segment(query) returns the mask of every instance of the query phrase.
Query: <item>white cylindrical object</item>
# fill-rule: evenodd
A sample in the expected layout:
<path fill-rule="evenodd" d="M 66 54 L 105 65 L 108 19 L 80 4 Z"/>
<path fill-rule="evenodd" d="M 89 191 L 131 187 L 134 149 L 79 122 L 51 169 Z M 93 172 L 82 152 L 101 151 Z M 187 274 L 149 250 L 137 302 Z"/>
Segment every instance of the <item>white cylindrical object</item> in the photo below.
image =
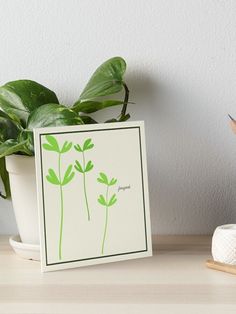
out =
<path fill-rule="evenodd" d="M 9 174 L 13 206 L 17 224 L 22 243 L 31 244 L 39 244 L 39 236 L 38 217 L 37 204 L 36 185 L 35 162 L 34 157 L 25 156 L 21 155 L 12 155 L 6 157 L 6 167 Z"/>
<path fill-rule="evenodd" d="M 236 224 L 230 224 L 226 225 L 218 226 L 215 231 L 213 235 L 212 242 L 212 254 L 213 258 L 215 261 L 227 264 L 236 265 Z"/>

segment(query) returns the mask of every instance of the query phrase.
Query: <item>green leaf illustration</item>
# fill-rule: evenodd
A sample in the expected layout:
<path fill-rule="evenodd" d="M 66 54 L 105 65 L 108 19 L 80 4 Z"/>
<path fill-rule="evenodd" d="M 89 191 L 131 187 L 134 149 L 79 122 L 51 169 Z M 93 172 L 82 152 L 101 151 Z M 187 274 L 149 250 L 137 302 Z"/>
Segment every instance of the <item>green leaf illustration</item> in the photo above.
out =
<path fill-rule="evenodd" d="M 63 186 L 67 184 L 74 178 L 75 172 L 73 172 L 65 179 L 64 179 L 62 184 Z"/>
<path fill-rule="evenodd" d="M 45 150 L 52 151 L 56 151 L 52 146 L 46 143 L 45 143 L 42 145 Z"/>
<path fill-rule="evenodd" d="M 73 171 L 72 173 L 73 165 L 69 165 L 64 175 L 63 181 L 62 184 L 63 186 L 69 183 L 73 178 L 75 174 Z"/>
<path fill-rule="evenodd" d="M 79 151 L 77 152 L 82 152 L 83 151 L 79 144 L 75 144 L 77 145 L 74 145 L 75 150 Z"/>
<path fill-rule="evenodd" d="M 117 179 L 113 178 L 109 181 L 107 175 L 104 173 L 100 173 L 99 175 L 98 182 L 99 182 L 106 185 L 106 192 L 105 197 L 102 195 L 99 196 L 98 201 L 101 205 L 105 207 L 105 220 L 103 236 L 102 242 L 101 255 L 105 254 L 104 253 L 105 242 L 107 237 L 108 220 L 109 212 L 109 207 L 113 206 L 117 201 L 116 194 L 113 194 L 111 198 L 109 200 L 109 187 L 113 185 L 117 182 Z"/>
<path fill-rule="evenodd" d="M 69 151 L 70 150 L 72 146 L 72 142 L 70 142 L 66 141 L 63 146 L 61 150 L 61 153 L 65 153 Z"/>
<path fill-rule="evenodd" d="M 100 176 L 97 180 L 98 182 L 108 185 L 108 179 L 105 173 L 100 173 Z"/>
<path fill-rule="evenodd" d="M 62 178 L 62 173 L 61 160 L 62 154 L 68 152 L 71 148 L 73 143 L 66 141 L 63 143 L 61 151 L 57 140 L 54 136 L 50 135 L 46 135 L 45 137 L 47 141 L 47 143 L 43 143 L 42 146 L 45 150 L 52 151 L 56 152 L 58 157 L 58 163 L 57 167 L 58 171 L 58 175 L 56 174 L 54 170 L 50 168 L 48 171 L 48 175 L 46 177 L 47 181 L 52 184 L 57 185 L 61 188 L 59 189 L 60 211 L 60 223 L 59 230 L 58 253 L 58 257 L 60 261 L 62 258 L 62 249 L 64 218 L 64 195 L 63 186 L 64 186 L 70 182 L 73 178 L 75 174 L 72 170 L 73 169 L 73 165 L 72 164 L 68 166 L 64 174 L 63 179 Z"/>
<path fill-rule="evenodd" d="M 46 143 L 43 144 L 43 148 L 46 150 L 58 152 L 59 153 L 60 151 L 58 143 L 55 137 L 51 135 L 46 135 L 45 137 L 48 142 L 48 144 Z"/>
<path fill-rule="evenodd" d="M 86 139 L 86 140 L 83 145 L 83 151 L 91 149 L 94 147 L 94 144 L 91 143 L 92 140 L 90 139 Z"/>
<path fill-rule="evenodd" d="M 79 161 L 77 159 L 75 162 L 75 166 L 74 166 L 77 171 L 81 173 L 84 173 L 83 169 Z"/>
<path fill-rule="evenodd" d="M 100 195 L 98 199 L 98 201 L 101 205 L 106 206 L 107 206 L 106 201 L 103 195 Z"/>
<path fill-rule="evenodd" d="M 91 161 L 89 161 L 86 166 L 85 171 L 86 172 L 88 172 L 92 170 L 93 169 L 93 165 Z"/>
<path fill-rule="evenodd" d="M 111 186 L 115 184 L 116 184 L 117 180 L 118 179 L 112 178 L 109 184 L 109 186 Z"/>
<path fill-rule="evenodd" d="M 74 166 L 77 171 L 83 174 L 83 181 L 84 195 L 86 206 L 88 220 L 90 220 L 90 212 L 88 198 L 87 194 L 86 181 L 86 177 L 87 179 L 86 173 L 92 170 L 93 168 L 93 164 L 91 160 L 86 163 L 85 152 L 86 151 L 93 148 L 95 146 L 94 145 L 91 138 L 89 138 L 85 140 L 83 144 L 83 148 L 78 144 L 74 145 L 75 150 L 82 154 L 82 161 L 83 165 L 82 166 L 78 160 L 75 161 L 75 166 Z"/>
<path fill-rule="evenodd" d="M 109 207 L 115 204 L 117 200 L 116 198 L 116 194 L 112 194 L 114 195 L 110 198 L 108 205 Z"/>
<path fill-rule="evenodd" d="M 60 181 L 53 169 L 50 168 L 48 171 L 49 174 L 46 176 L 47 180 L 51 183 L 55 185 L 60 185 Z"/>

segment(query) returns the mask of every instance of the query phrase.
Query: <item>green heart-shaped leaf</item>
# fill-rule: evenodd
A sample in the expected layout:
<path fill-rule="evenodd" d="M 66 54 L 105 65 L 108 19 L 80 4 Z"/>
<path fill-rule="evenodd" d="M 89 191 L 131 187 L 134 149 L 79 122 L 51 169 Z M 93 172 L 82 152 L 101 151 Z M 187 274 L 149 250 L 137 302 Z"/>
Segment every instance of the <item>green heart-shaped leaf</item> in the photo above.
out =
<path fill-rule="evenodd" d="M 17 124 L 13 121 L 12 121 L 8 115 L 1 111 L 0 112 L 0 143 L 1 143 L 9 139 L 16 139 L 19 134 L 20 130 Z"/>
<path fill-rule="evenodd" d="M 74 125 L 83 124 L 83 122 L 79 116 L 72 110 L 62 105 L 54 104 L 46 104 L 33 111 L 30 115 L 28 121 L 28 129 L 32 130 L 35 128 L 48 127 L 53 126 L 57 126 Z"/>
<path fill-rule="evenodd" d="M 101 101 L 96 101 L 88 100 L 90 101 L 85 101 L 81 102 L 81 101 L 76 102 L 72 108 L 73 110 L 77 112 L 88 113 L 93 113 L 100 110 L 110 107 L 120 105 L 124 103 L 124 101 L 120 100 L 107 100 L 100 102 Z"/>
<path fill-rule="evenodd" d="M 13 139 L 9 139 L 0 145 L 0 158 L 16 153 L 20 153 L 18 152 L 25 153 L 23 154 L 29 155 L 29 152 L 25 145 L 27 142 L 27 140 L 23 141 L 20 144 L 17 140 Z"/>
<path fill-rule="evenodd" d="M 28 130 L 22 130 L 19 134 L 17 138 L 17 141 L 20 143 L 24 141 L 26 141 L 25 145 L 25 153 L 27 153 L 27 155 L 34 155 L 34 147 L 33 132 Z"/>
<path fill-rule="evenodd" d="M 101 65 L 94 73 L 83 91 L 80 96 L 80 100 L 86 100 L 95 98 L 99 96 L 102 96 L 114 94 L 122 90 L 123 84 L 123 76 L 126 69 L 126 65 L 125 60 L 120 57 L 115 57 L 108 60 Z"/>
<path fill-rule="evenodd" d="M 31 112 L 32 112 L 37 108 L 45 104 L 50 103 L 59 103 L 56 94 L 52 91 L 38 83 L 30 80 L 19 80 L 17 81 L 13 81 L 6 84 L 0 88 L 0 108 L 6 113 L 14 120 L 20 123 L 25 126 L 28 118 Z"/>

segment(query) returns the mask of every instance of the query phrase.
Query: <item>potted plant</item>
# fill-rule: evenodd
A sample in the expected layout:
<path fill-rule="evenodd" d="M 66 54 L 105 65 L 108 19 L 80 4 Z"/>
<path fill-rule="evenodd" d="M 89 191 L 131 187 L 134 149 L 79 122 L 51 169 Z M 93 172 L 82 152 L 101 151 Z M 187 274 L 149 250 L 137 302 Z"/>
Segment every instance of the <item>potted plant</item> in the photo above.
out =
<path fill-rule="evenodd" d="M 77 101 L 71 106 L 62 105 L 54 92 L 36 82 L 28 80 L 21 80 L 10 82 L 0 87 L 0 174 L 4 187 L 5 191 L 0 194 L 1 198 L 8 198 L 12 197 L 13 205 L 21 241 L 28 244 L 39 244 L 38 221 L 36 191 L 36 183 L 34 157 L 33 128 L 44 127 L 98 123 L 89 115 L 97 111 L 108 107 L 122 105 L 121 114 L 116 118 L 110 119 L 104 122 L 120 122 L 128 120 L 130 116 L 126 112 L 129 96 L 129 91 L 124 79 L 124 75 L 126 68 L 126 62 L 120 57 L 115 57 L 108 60 L 99 67 L 94 73 L 88 82 Z M 124 99 L 120 100 L 112 99 L 107 97 L 124 90 Z"/>

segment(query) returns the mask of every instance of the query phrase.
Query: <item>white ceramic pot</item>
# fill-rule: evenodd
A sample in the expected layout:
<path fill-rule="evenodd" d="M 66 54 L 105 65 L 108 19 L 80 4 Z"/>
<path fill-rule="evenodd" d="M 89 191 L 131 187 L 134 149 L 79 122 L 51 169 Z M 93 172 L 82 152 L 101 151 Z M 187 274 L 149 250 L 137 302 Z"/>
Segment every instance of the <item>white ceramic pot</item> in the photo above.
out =
<path fill-rule="evenodd" d="M 38 217 L 37 204 L 36 185 L 35 162 L 34 157 L 25 156 L 17 155 L 6 156 L 6 167 L 9 174 L 11 190 L 13 206 L 17 224 L 20 236 L 22 242 L 28 244 L 39 244 L 39 236 Z"/>

